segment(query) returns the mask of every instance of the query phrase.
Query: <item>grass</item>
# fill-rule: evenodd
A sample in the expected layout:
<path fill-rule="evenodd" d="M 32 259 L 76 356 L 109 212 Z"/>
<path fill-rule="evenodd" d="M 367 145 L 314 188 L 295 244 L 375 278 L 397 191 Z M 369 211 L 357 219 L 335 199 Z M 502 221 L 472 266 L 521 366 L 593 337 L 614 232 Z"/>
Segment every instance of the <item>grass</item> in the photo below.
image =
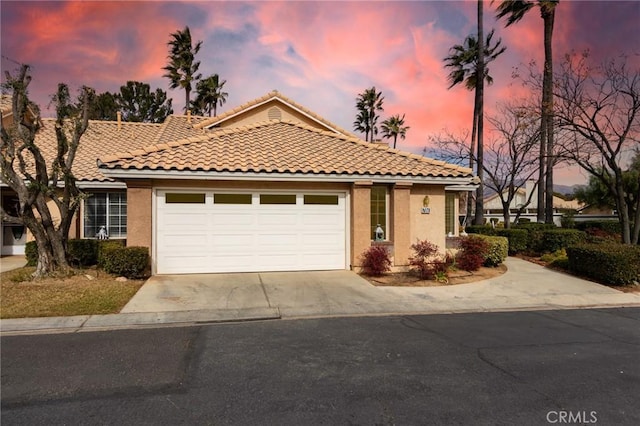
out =
<path fill-rule="evenodd" d="M 35 267 L 25 267 L 0 274 L 0 319 L 15 318 L 103 314 L 118 313 L 145 282 L 141 280 L 131 280 L 124 282 L 115 281 L 115 277 L 95 269 L 77 270 L 75 275 L 62 278 L 48 278 L 36 280 L 32 280 L 30 275 L 34 271 Z"/>

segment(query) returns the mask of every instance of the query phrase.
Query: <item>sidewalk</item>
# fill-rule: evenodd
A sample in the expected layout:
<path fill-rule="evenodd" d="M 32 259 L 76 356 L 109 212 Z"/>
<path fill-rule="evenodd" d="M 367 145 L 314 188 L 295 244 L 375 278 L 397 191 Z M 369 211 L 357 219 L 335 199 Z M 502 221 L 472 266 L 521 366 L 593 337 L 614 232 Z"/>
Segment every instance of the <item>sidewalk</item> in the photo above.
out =
<path fill-rule="evenodd" d="M 12 319 L 0 321 L 0 329 L 3 335 L 11 334 L 90 331 L 136 327 L 156 327 L 162 325 L 192 325 L 208 323 L 339 316 L 430 314 L 527 310 L 540 310 L 615 307 L 640 307 L 640 294 L 625 293 L 515 258 L 507 258 L 508 271 L 501 276 L 481 282 L 441 287 L 374 287 L 357 275 L 344 271 L 335 271 L 337 282 L 344 273 L 351 283 L 337 285 L 333 282 L 312 283 L 313 273 L 296 273 L 296 279 L 285 283 L 284 274 L 263 275 L 259 278 L 265 301 L 249 305 L 230 305 L 230 294 L 240 287 L 220 287 L 219 292 L 227 294 L 216 307 L 202 309 L 203 304 L 180 305 L 187 309 L 170 308 L 159 311 L 143 311 L 131 312 L 137 305 L 134 299 L 127 305 L 129 312 L 106 315 Z M 216 279 L 227 282 L 229 278 L 216 274 Z M 339 293 L 339 289 L 349 287 L 350 293 Z M 147 306 L 155 307 L 166 306 L 155 303 Z M 276 279 L 277 284 L 269 284 L 269 279 Z M 185 285 L 191 294 L 194 289 Z M 301 280 L 301 275 L 309 280 Z M 350 300 L 348 294 L 355 295 Z"/>

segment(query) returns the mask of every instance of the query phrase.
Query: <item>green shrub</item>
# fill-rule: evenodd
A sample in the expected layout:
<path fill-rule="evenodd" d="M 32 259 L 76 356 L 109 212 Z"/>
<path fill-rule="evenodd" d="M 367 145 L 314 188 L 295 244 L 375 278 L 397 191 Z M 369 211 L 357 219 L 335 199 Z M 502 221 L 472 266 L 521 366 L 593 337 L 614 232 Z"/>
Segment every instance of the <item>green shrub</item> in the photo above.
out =
<path fill-rule="evenodd" d="M 582 231 L 586 231 L 590 229 L 596 229 L 601 230 L 605 232 L 610 235 L 621 235 L 622 229 L 619 221 L 615 220 L 601 220 L 599 221 L 591 221 L 577 222 L 575 228 Z"/>
<path fill-rule="evenodd" d="M 70 263 L 75 266 L 91 266 L 97 264 L 98 250 L 98 241 L 91 239 L 73 239 L 68 241 L 67 246 L 67 256 Z"/>
<path fill-rule="evenodd" d="M 568 247 L 567 252 L 569 265 L 569 269 L 573 272 L 586 276 L 604 284 L 613 285 L 628 285 L 640 281 L 640 246 L 634 246 L 609 243 L 611 244 L 582 244 Z"/>
<path fill-rule="evenodd" d="M 467 225 L 465 228 L 465 232 L 469 234 L 495 235 L 496 235 L 496 231 L 493 227 L 485 225 Z"/>
<path fill-rule="evenodd" d="M 105 254 L 111 250 L 115 249 L 119 249 L 125 247 L 127 241 L 123 240 L 98 240 L 97 251 L 97 266 L 104 269 L 105 259 Z"/>
<path fill-rule="evenodd" d="M 26 243 L 25 248 L 25 255 L 27 262 L 27 266 L 35 266 L 37 265 L 38 257 L 38 252 L 37 245 L 35 241 L 30 241 Z"/>
<path fill-rule="evenodd" d="M 554 224 L 550 224 L 533 222 L 528 222 L 526 223 L 520 223 L 513 228 L 516 229 L 523 229 L 527 231 L 527 251 L 534 253 L 542 253 L 543 246 L 542 245 L 542 235 L 544 230 L 558 229 Z"/>
<path fill-rule="evenodd" d="M 372 276 L 381 276 L 386 272 L 390 271 L 391 262 L 389 250 L 385 247 L 380 245 L 375 245 L 369 247 L 361 256 L 362 267 L 365 274 Z"/>
<path fill-rule="evenodd" d="M 511 256 L 518 253 L 523 252 L 527 249 L 528 234 L 527 230 L 523 229 L 518 229 L 513 228 L 509 229 L 502 229 L 498 230 L 497 235 L 507 238 L 509 246 L 508 251 Z"/>
<path fill-rule="evenodd" d="M 104 270 L 109 273 L 130 278 L 142 278 L 147 275 L 149 264 L 149 252 L 147 247 L 110 247 L 102 252 L 104 266 Z"/>
<path fill-rule="evenodd" d="M 461 250 L 458 252 L 456 260 L 456 265 L 462 269 L 471 272 L 478 270 L 483 264 L 489 250 L 489 242 L 484 239 L 479 235 L 472 235 L 467 237 L 461 238 L 460 245 Z"/>
<path fill-rule="evenodd" d="M 556 260 L 559 259 L 563 258 L 567 258 L 567 256 L 566 249 L 562 248 L 552 253 L 547 253 L 541 256 L 540 259 L 544 262 L 551 263 Z"/>
<path fill-rule="evenodd" d="M 582 243 L 586 241 L 586 234 L 582 231 L 571 229 L 555 229 L 542 231 L 540 239 L 540 245 L 536 251 L 539 253 L 552 253 L 561 249 L 565 249 L 571 245 Z"/>
<path fill-rule="evenodd" d="M 570 211 L 562 215 L 560 220 L 562 228 L 571 229 L 575 228 L 575 213 L 574 211 Z"/>
<path fill-rule="evenodd" d="M 508 255 L 508 248 L 509 246 L 507 237 L 495 236 L 477 235 L 478 238 L 485 240 L 488 244 L 488 249 L 484 258 L 484 265 L 490 267 L 494 267 L 502 264 Z"/>

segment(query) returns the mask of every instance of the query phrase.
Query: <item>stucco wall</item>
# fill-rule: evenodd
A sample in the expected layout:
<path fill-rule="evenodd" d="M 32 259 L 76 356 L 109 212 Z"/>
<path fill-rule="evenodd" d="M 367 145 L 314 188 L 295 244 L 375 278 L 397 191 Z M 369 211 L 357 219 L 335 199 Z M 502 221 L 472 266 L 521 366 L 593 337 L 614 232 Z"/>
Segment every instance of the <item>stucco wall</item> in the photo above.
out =
<path fill-rule="evenodd" d="M 391 240 L 393 241 L 394 253 L 394 266 L 404 266 L 408 265 L 408 259 L 411 255 L 410 246 L 413 242 L 411 239 L 411 217 L 412 215 L 410 206 L 412 185 L 399 183 L 392 188 L 391 197 L 391 206 L 390 210 L 391 216 Z"/>
<path fill-rule="evenodd" d="M 262 105 L 256 107 L 235 117 L 226 120 L 221 123 L 219 127 L 226 128 L 233 128 L 255 123 L 269 120 L 268 112 L 271 108 L 276 107 L 281 111 L 281 120 L 286 121 L 300 122 L 323 130 L 327 130 L 327 128 L 303 114 L 290 108 L 278 101 L 273 100 Z"/>
<path fill-rule="evenodd" d="M 152 187 L 150 181 L 136 181 L 127 183 L 127 246 L 140 246 L 152 248 Z"/>
<path fill-rule="evenodd" d="M 371 224 L 371 182 L 360 182 L 352 185 L 351 200 L 351 231 L 350 235 L 351 243 L 351 266 L 360 266 L 360 255 L 371 246 L 370 230 Z"/>
<path fill-rule="evenodd" d="M 418 239 L 423 240 L 425 239 L 435 244 L 439 247 L 441 252 L 445 252 L 446 239 L 445 230 L 445 193 L 444 186 L 424 185 L 414 185 L 411 190 L 410 201 L 411 228 L 410 239 L 412 245 Z M 425 196 L 429 196 L 429 200 L 430 214 L 422 214 L 423 201 Z"/>

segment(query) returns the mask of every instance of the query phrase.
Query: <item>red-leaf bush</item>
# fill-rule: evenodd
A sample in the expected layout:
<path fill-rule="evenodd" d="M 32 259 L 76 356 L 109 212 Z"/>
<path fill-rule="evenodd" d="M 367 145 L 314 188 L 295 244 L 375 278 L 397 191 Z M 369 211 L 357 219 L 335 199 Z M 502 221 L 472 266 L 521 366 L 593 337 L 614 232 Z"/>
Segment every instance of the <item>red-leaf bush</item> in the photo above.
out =
<path fill-rule="evenodd" d="M 461 239 L 460 244 L 461 249 L 457 256 L 456 265 L 462 269 L 470 272 L 478 270 L 484 263 L 489 251 L 489 243 L 483 239 L 475 236 L 469 236 Z"/>
<path fill-rule="evenodd" d="M 410 246 L 414 253 L 414 255 L 409 258 L 409 263 L 413 268 L 411 269 L 417 272 L 421 279 L 432 279 L 435 273 L 434 266 L 434 262 L 441 259 L 437 259 L 438 246 L 426 240 L 418 241 Z"/>
<path fill-rule="evenodd" d="M 373 276 L 381 276 L 386 272 L 390 271 L 391 261 L 389 252 L 385 246 L 371 246 L 361 255 L 362 267 L 365 274 Z"/>

